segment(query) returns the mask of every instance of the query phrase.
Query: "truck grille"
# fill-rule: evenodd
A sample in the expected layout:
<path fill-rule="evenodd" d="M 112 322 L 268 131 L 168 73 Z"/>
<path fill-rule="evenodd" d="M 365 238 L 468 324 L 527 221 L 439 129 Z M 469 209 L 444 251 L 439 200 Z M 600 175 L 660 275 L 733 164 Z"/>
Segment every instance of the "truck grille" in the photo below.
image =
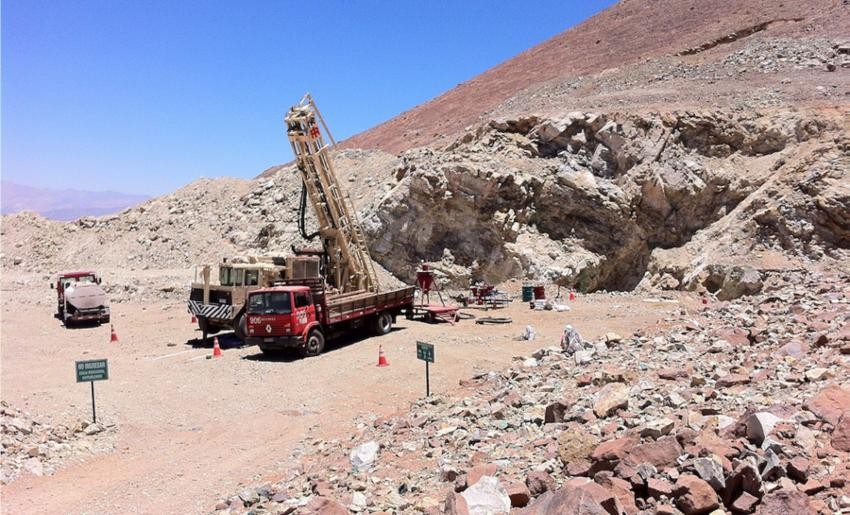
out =
<path fill-rule="evenodd" d="M 248 314 L 248 336 L 262 337 L 275 335 L 276 336 L 290 334 L 290 330 L 286 327 L 290 322 L 290 316 L 284 316 Z M 265 326 L 271 326 L 272 331 L 268 332 Z"/>

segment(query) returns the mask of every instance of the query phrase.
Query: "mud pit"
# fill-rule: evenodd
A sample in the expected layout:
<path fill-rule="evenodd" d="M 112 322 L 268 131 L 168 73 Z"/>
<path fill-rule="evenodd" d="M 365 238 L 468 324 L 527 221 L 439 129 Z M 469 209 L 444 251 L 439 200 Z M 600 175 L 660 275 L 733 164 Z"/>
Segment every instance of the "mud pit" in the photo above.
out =
<path fill-rule="evenodd" d="M 508 365 L 515 356 L 526 356 L 536 348 L 557 344 L 564 324 L 570 323 L 591 339 L 613 330 L 625 335 L 645 327 L 664 324 L 664 318 L 685 306 L 698 307 L 696 297 L 681 297 L 682 303 L 646 302 L 637 295 L 594 294 L 577 298 L 568 313 L 532 312 L 520 301 L 497 314 L 515 319 L 509 326 L 482 326 L 466 320 L 453 327 L 447 324 L 430 325 L 400 318 L 394 331 L 387 336 L 333 343 L 324 355 L 313 359 L 265 359 L 255 347 L 238 348 L 229 333 L 222 336 L 223 358 L 210 360 L 211 347 L 192 345 L 198 336 L 181 302 L 115 304 L 112 312 L 120 343 L 109 344 L 109 326 L 65 330 L 53 317 L 49 290 L 22 289 L 4 280 L 2 382 L 3 399 L 46 419 L 64 414 L 90 418 L 89 385 L 74 383 L 73 361 L 82 359 L 109 358 L 110 379 L 97 384 L 98 419 L 105 424 L 118 424 L 115 451 L 70 460 L 53 475 L 40 477 L 26 474 L 2 488 L 4 511 L 11 513 L 52 513 L 63 512 L 120 513 L 206 512 L 220 492 L 234 491 L 242 483 L 282 469 L 290 462 L 292 449 L 305 437 L 345 438 L 355 417 L 367 412 L 382 416 L 404 408 L 407 403 L 424 395 L 424 365 L 415 359 L 415 340 L 425 340 L 436 344 L 436 363 L 431 369 L 432 391 L 442 393 L 456 388 L 460 379 Z M 536 342 L 515 341 L 526 324 L 533 324 L 538 334 Z M 391 367 L 375 368 L 379 345 L 383 345 Z"/>

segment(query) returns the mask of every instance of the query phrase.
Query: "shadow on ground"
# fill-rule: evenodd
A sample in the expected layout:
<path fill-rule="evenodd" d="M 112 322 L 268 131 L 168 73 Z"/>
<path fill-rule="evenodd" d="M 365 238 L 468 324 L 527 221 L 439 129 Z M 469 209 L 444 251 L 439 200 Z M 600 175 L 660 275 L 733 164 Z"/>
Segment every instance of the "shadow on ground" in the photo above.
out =
<path fill-rule="evenodd" d="M 214 345 L 214 338 L 218 338 L 220 348 L 224 350 L 244 347 L 246 345 L 232 332 L 227 332 L 214 335 L 211 335 L 205 340 L 200 337 L 200 332 L 198 329 L 198 337 L 186 341 L 185 344 L 193 347 L 194 348 L 205 348 L 212 349 Z"/>
<path fill-rule="evenodd" d="M 376 336 L 366 329 L 358 330 L 333 338 L 326 342 L 324 350 L 322 354 L 327 354 Z M 259 352 L 255 354 L 245 355 L 242 359 L 254 361 L 283 362 L 290 362 L 297 361 L 304 358 L 294 349 L 273 353 L 268 353 Z M 390 330 L 390 334 L 405 330 L 404 328 L 394 327 Z"/>

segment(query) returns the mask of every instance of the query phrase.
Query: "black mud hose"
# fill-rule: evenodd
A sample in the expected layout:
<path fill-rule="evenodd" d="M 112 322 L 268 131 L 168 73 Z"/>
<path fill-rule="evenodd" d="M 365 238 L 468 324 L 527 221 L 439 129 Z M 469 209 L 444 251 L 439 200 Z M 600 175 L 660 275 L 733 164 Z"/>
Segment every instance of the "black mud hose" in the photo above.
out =
<path fill-rule="evenodd" d="M 298 226 L 300 234 L 306 241 L 311 241 L 317 237 L 320 233 L 318 231 L 311 234 L 307 234 L 306 229 L 306 209 L 307 197 L 306 184 L 302 183 L 302 187 L 300 199 L 299 212 Z"/>
<path fill-rule="evenodd" d="M 301 349 L 301 353 L 302 357 L 309 357 L 318 356 L 324 349 L 325 340 L 321 331 L 317 329 L 313 329 L 308 335 L 306 343 Z"/>
<path fill-rule="evenodd" d="M 505 324 L 512 323 L 512 319 L 507 317 L 484 317 L 476 320 L 475 321 L 476 324 Z"/>

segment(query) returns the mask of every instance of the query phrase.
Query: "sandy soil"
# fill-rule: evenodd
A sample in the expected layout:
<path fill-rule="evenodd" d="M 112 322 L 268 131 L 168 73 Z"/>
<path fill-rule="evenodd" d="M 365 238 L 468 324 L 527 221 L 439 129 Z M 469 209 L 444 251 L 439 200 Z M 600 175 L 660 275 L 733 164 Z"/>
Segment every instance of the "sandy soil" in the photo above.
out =
<path fill-rule="evenodd" d="M 497 315 L 514 317 L 508 326 L 482 326 L 466 320 L 455 326 L 400 320 L 392 333 L 382 337 L 358 338 L 332 343 L 324 355 L 311 359 L 267 359 L 254 347 L 239 348 L 233 335 L 222 335 L 223 358 L 210 360 L 211 346 L 201 344 L 181 301 L 148 304 L 130 303 L 113 305 L 113 321 L 121 342 L 109 344 L 109 326 L 66 329 L 52 315 L 54 292 L 15 288 L 4 283 L 2 321 L 2 399 L 46 419 L 72 415 L 90 417 L 89 384 L 75 384 L 74 360 L 109 358 L 110 379 L 96 384 L 99 421 L 119 425 L 116 451 L 65 464 L 54 476 L 38 477 L 26 475 L 1 489 L 3 513 L 180 513 L 209 511 L 220 493 L 236 491 L 240 484 L 283 469 L 295 446 L 303 437 L 344 438 L 354 418 L 363 413 L 385 415 L 406 407 L 407 403 L 424 395 L 424 363 L 415 359 L 415 340 L 425 340 L 436 344 L 436 362 L 432 369 L 432 391 L 444 392 L 457 387 L 458 381 L 481 371 L 497 369 L 542 346 L 556 345 L 564 323 L 571 323 L 590 339 L 612 330 L 625 334 L 660 323 L 683 306 L 699 307 L 696 298 L 680 297 L 681 303 L 647 302 L 640 296 L 596 294 L 577 298 L 568 313 L 532 312 L 520 301 Z M 536 326 L 537 342 L 516 341 L 526 323 Z M 391 366 L 375 368 L 379 345 L 383 346 Z"/>

